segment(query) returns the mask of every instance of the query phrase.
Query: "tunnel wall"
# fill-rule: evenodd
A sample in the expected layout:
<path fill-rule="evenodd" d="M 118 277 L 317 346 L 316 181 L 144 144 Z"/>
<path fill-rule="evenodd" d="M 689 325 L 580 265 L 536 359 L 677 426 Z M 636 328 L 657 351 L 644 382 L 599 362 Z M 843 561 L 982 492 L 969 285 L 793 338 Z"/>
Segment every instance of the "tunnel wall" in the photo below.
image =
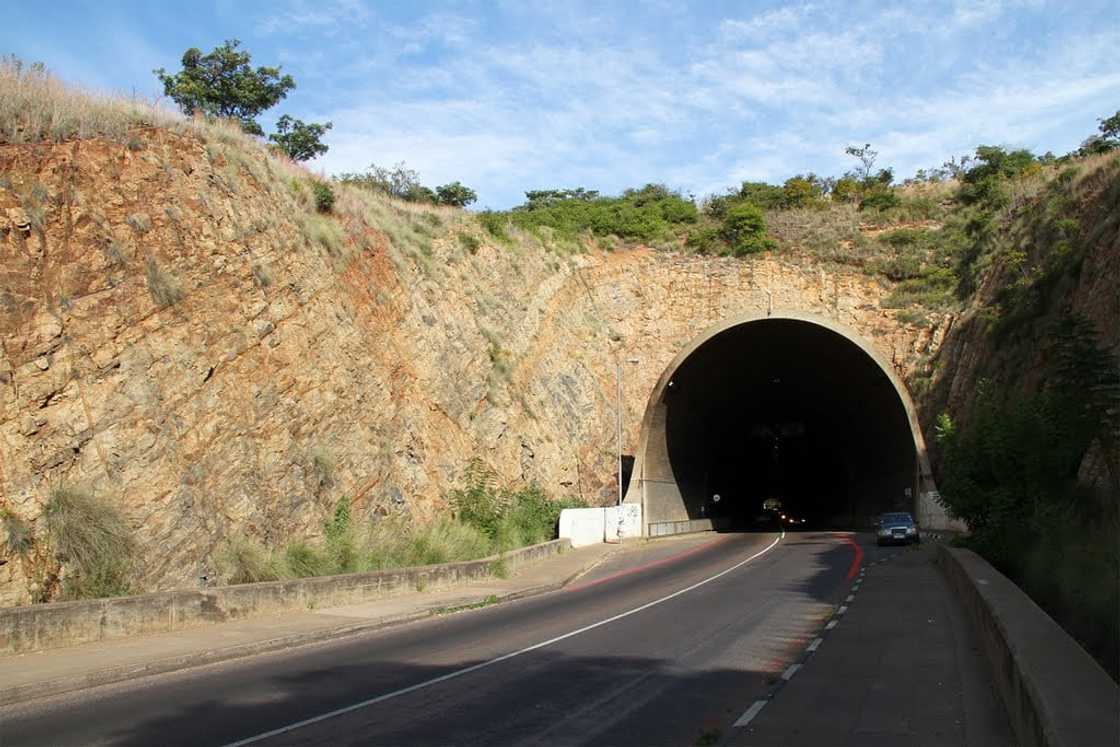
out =
<path fill-rule="evenodd" d="M 878 350 L 849 328 L 832 320 L 808 313 L 790 311 L 762 314 L 752 313 L 729 318 L 709 328 L 686 345 L 663 371 L 649 398 L 642 422 L 633 474 L 625 500 L 643 504 L 643 533 L 650 536 L 714 528 L 710 517 L 698 516 L 694 504 L 691 509 L 685 498 L 704 486 L 682 483 L 682 475 L 675 473 L 670 452 L 671 428 L 688 428 L 688 418 L 702 417 L 700 413 L 687 412 L 683 418 L 671 424 L 666 396 L 671 382 L 684 363 L 704 345 L 723 333 L 738 327 L 766 320 L 783 320 L 810 323 L 840 336 L 867 356 L 889 381 L 904 411 L 913 448 L 914 464 L 909 477 L 898 474 L 878 475 L 884 485 L 868 484 L 857 485 L 859 491 L 882 491 L 886 483 L 897 485 L 899 480 L 912 481 L 912 506 L 908 506 L 923 527 L 929 529 L 960 529 L 959 524 L 950 520 L 937 500 L 936 485 L 931 472 L 923 436 L 918 424 L 915 407 L 907 388 Z"/>

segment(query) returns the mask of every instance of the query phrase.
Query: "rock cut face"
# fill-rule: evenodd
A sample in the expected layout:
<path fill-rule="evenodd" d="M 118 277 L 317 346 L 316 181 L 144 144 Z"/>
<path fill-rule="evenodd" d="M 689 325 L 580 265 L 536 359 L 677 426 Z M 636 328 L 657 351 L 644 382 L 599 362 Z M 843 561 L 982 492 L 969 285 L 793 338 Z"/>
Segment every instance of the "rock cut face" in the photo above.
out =
<path fill-rule="evenodd" d="M 338 499 L 349 496 L 359 517 L 405 512 L 422 522 L 447 510 L 447 494 L 473 459 L 483 459 L 508 483 L 536 482 L 553 495 L 575 495 L 595 504 L 615 497 L 616 362 L 622 361 L 624 453 L 634 455 L 647 400 L 663 370 L 704 328 L 738 314 L 784 308 L 816 313 L 855 328 L 904 376 L 938 343 L 941 328 L 908 327 L 878 305 L 884 289 L 864 274 L 765 257 L 744 261 L 639 250 L 560 255 L 523 236 L 513 248 L 494 242 L 467 213 L 359 199 L 343 191 L 333 216 L 316 215 L 299 196 L 299 177 L 282 172 L 262 154 L 244 155 L 183 135 L 154 130 L 138 134 L 139 148 L 94 139 L 59 145 L 0 146 L 0 170 L 11 178 L 0 190 L 0 340 L 0 488 L 4 510 L 30 523 L 34 536 L 43 537 L 42 508 L 57 485 L 80 486 L 123 510 L 140 546 L 137 586 L 149 590 L 194 586 L 215 576 L 214 553 L 229 536 L 245 533 L 272 545 L 317 534 Z M 0 572 L 0 605 L 26 602 L 36 593 L 34 576 L 23 563 L 9 561 Z M 463 232 L 480 239 L 476 251 L 463 249 Z"/>

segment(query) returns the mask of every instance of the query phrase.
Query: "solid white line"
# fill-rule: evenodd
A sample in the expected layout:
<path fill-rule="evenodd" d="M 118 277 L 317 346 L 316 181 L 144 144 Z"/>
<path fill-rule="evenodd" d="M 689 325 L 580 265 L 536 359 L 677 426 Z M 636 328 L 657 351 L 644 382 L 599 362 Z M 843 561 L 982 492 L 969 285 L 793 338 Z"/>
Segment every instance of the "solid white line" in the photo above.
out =
<path fill-rule="evenodd" d="M 818 637 L 813 640 L 810 644 L 807 649 L 808 651 L 812 652 L 816 651 L 822 642 L 822 639 Z"/>
<path fill-rule="evenodd" d="M 630 610 L 552 638 L 471 666 L 467 667 L 397 690 L 274 729 L 227 744 L 226 747 L 238 747 L 256 742 L 349 713 L 471 673 L 545 647 L 633 615 L 692 591 L 732 572 L 770 551 L 785 537 L 783 529 L 779 537 L 761 551 L 733 565 L 718 573 L 682 589 Z"/>
<path fill-rule="evenodd" d="M 825 627 L 826 630 L 830 630 L 836 627 L 838 621 L 834 619 L 828 622 Z"/>
<path fill-rule="evenodd" d="M 847 612 L 848 608 L 846 605 L 841 605 L 837 611 L 836 615 L 838 616 L 842 616 L 843 615 Z"/>
<path fill-rule="evenodd" d="M 733 725 L 735 727 L 742 727 L 747 725 L 754 719 L 767 703 L 767 700 L 757 700 L 747 709 Z"/>
<path fill-rule="evenodd" d="M 785 671 L 782 676 L 782 679 L 787 681 L 791 679 L 797 671 L 801 668 L 801 664 L 794 664 L 789 667 Z"/>
<path fill-rule="evenodd" d="M 846 597 L 845 601 L 849 603 L 853 601 L 855 597 L 854 594 L 850 594 Z"/>

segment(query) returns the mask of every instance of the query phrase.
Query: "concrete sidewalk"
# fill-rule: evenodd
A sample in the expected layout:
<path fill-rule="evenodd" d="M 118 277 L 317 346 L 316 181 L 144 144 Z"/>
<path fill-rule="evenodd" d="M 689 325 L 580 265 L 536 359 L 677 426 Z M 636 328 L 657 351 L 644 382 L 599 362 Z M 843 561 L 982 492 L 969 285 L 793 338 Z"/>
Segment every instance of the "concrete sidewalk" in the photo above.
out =
<path fill-rule="evenodd" d="M 826 629 L 821 631 L 800 660 L 785 672 L 768 699 L 758 701 L 739 722 L 747 721 L 724 741 L 736 745 L 884 745 L 968 745 L 991 747 L 1016 743 L 977 639 L 961 604 L 934 562 L 934 548 L 927 546 L 883 549 L 866 546 L 865 568 Z"/>
<path fill-rule="evenodd" d="M 491 578 L 440 591 L 413 592 L 362 603 L 205 626 L 171 633 L 157 634 L 0 657 L 0 706 L 8 705 L 125 680 L 204 665 L 401 624 L 466 607 L 511 600 L 558 589 L 620 550 L 620 546 L 603 544 L 577 548 L 521 568 L 507 579 Z"/>

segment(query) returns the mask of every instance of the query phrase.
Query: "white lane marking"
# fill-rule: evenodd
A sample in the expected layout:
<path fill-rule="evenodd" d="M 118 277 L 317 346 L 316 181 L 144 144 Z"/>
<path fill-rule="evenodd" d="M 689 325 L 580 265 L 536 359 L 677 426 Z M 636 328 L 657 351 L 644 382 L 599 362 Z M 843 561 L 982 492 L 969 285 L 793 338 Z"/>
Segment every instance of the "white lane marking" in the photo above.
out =
<path fill-rule="evenodd" d="M 754 719 L 767 703 L 767 700 L 756 700 L 740 717 L 733 725 L 735 727 L 742 727 L 747 725 Z"/>
<path fill-rule="evenodd" d="M 825 627 L 826 630 L 830 630 L 836 627 L 838 621 L 834 619 L 828 622 Z"/>
<path fill-rule="evenodd" d="M 810 652 L 815 652 L 824 640 L 818 637 L 813 640 L 810 644 L 807 649 Z"/>
<path fill-rule="evenodd" d="M 670 594 L 627 611 L 552 638 L 471 666 L 460 669 L 428 680 L 309 718 L 227 744 L 226 747 L 238 747 L 256 742 L 346 714 L 474 672 L 545 647 L 633 615 L 658 605 L 701 587 L 736 570 L 773 549 L 786 536 L 783 529 L 778 537 L 761 551 L 705 579 Z"/>
<path fill-rule="evenodd" d="M 846 597 L 845 601 L 849 603 L 853 601 L 855 597 L 854 594 L 850 594 Z"/>
<path fill-rule="evenodd" d="M 847 612 L 848 608 L 846 605 L 841 605 L 837 611 L 836 615 L 838 616 L 842 616 L 843 615 Z"/>
<path fill-rule="evenodd" d="M 801 664 L 793 664 L 785 670 L 782 676 L 782 679 L 787 681 L 791 679 L 797 671 L 801 668 Z"/>

